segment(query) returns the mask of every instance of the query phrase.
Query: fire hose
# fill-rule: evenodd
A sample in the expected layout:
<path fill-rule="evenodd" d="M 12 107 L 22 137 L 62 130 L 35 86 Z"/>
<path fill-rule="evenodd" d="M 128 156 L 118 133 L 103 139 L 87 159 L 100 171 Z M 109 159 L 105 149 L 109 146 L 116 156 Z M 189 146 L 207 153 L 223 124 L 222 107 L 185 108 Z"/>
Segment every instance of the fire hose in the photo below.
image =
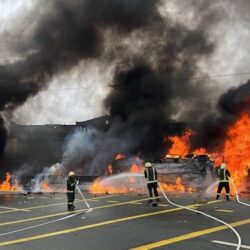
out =
<path fill-rule="evenodd" d="M 171 201 L 165 193 L 160 183 L 158 183 L 160 188 L 160 190 L 167 202 L 174 206 L 188 210 L 192 212 L 194 212 L 203 215 L 216 221 L 226 226 L 233 231 L 233 233 L 237 236 L 238 242 L 236 250 L 239 250 L 241 246 L 241 238 L 238 232 L 229 224 L 224 221 L 221 220 L 208 214 L 201 211 L 177 204 Z"/>
<path fill-rule="evenodd" d="M 239 198 L 238 191 L 234 182 L 233 179 L 230 179 L 231 182 L 235 192 L 236 200 L 238 203 L 246 206 L 250 206 L 250 204 L 245 203 L 239 200 Z"/>
<path fill-rule="evenodd" d="M 76 186 L 79 193 L 82 198 L 88 209 L 86 212 L 86 213 L 89 212 L 93 211 L 93 209 L 92 209 L 84 196 L 79 187 L 78 184 Z"/>
<path fill-rule="evenodd" d="M 43 226 L 53 223 L 54 223 L 68 219 L 74 217 L 80 213 L 75 213 L 64 217 L 54 220 L 39 224 L 32 226 L 19 229 L 12 231 L 7 232 L 0 234 L 0 237 L 24 231 L 32 229 Z M 86 205 L 88 209 L 86 212 L 91 212 L 93 210 L 90 206 L 80 189 L 78 185 L 76 185 L 77 189 L 79 193 Z"/>

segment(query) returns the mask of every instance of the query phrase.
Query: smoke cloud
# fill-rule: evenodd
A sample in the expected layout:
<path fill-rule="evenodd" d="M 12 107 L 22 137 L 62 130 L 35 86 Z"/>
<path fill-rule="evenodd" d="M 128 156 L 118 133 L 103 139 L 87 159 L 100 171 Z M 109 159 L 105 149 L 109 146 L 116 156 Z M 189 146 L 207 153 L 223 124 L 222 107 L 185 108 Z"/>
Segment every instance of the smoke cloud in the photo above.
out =
<path fill-rule="evenodd" d="M 112 67 L 114 75 L 110 82 L 111 90 L 104 102 L 104 107 L 111 117 L 111 127 L 105 132 L 98 131 L 87 135 L 79 130 L 68 140 L 63 157 L 63 164 L 68 165 L 76 165 L 83 161 L 90 165 L 91 172 L 95 172 L 98 168 L 105 167 L 110 160 L 116 153 L 135 154 L 142 152 L 148 154 L 159 152 L 163 149 L 163 139 L 167 132 L 168 125 L 172 118 L 189 122 L 201 122 L 207 114 L 214 114 L 214 104 L 211 96 L 217 91 L 212 88 L 206 73 L 202 71 L 201 63 L 210 59 L 216 49 L 217 41 L 210 36 L 213 29 L 226 16 L 221 4 L 205 1 L 189 1 L 188 7 L 183 1 L 178 1 L 179 5 L 187 9 L 192 8 L 192 19 L 187 25 L 184 18 L 174 19 L 169 8 L 171 1 L 167 2 L 155 0 L 90 0 L 78 1 L 54 0 L 44 3 L 38 3 L 37 9 L 41 9 L 38 19 L 24 36 L 22 40 L 15 44 L 15 49 L 20 55 L 20 59 L 12 63 L 0 65 L 0 110 L 10 114 L 19 106 L 23 104 L 30 98 L 48 87 L 48 83 L 56 76 L 69 71 L 84 61 L 104 65 L 108 68 Z M 3 120 L 0 119 L 0 151 L 4 148 L 6 137 Z M 223 113 L 226 109 L 231 107 L 226 104 L 226 96 L 222 96 L 218 104 Z M 218 120 L 231 119 L 229 114 L 226 119 L 219 115 Z M 223 130 L 219 122 L 214 121 Z"/>
<path fill-rule="evenodd" d="M 231 87 L 228 91 L 221 95 L 218 101 L 217 106 L 216 112 L 208 116 L 202 121 L 195 137 L 192 138 L 192 144 L 193 148 L 204 147 L 213 152 L 216 149 L 220 150 L 223 147 L 226 136 L 227 129 L 236 121 L 243 112 L 250 113 L 250 79 L 245 84 L 243 84 L 238 87 Z"/>
<path fill-rule="evenodd" d="M 63 71 L 66 71 L 84 59 L 98 58 L 104 50 L 104 36 L 103 34 L 105 29 L 114 29 L 121 34 L 128 34 L 134 30 L 146 26 L 153 19 L 158 19 L 157 8 L 158 1 L 154 1 L 150 0 L 146 2 L 141 0 L 129 1 L 97 1 L 59 1 L 55 0 L 37 7 L 45 11 L 40 14 L 39 20 L 23 39 L 16 44 L 16 49 L 22 56 L 17 62 L 0 65 L 0 111 L 6 111 L 10 113 L 18 106 L 23 104 L 28 98 L 37 94 L 41 89 L 45 88 L 51 77 Z M 3 126 L 2 122 L 0 138 L 1 150 L 5 146 L 6 131 Z M 140 10 L 140 15 L 137 14 Z"/>

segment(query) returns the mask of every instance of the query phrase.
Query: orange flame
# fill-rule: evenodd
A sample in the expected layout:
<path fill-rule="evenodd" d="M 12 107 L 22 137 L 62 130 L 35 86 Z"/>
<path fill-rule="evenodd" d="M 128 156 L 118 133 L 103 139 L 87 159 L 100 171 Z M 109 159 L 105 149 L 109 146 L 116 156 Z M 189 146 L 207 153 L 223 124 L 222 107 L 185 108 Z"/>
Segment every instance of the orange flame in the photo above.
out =
<path fill-rule="evenodd" d="M 182 136 L 170 136 L 165 140 L 168 140 L 172 142 L 172 145 L 168 152 L 169 155 L 175 155 L 184 156 L 190 153 L 190 147 L 189 143 L 190 137 L 194 135 L 194 133 L 192 130 L 188 129 L 187 129 Z M 207 150 L 204 148 L 200 148 L 198 149 L 197 149 L 193 152 L 192 153 L 200 155 L 203 154 L 207 154 Z"/>
<path fill-rule="evenodd" d="M 5 178 L 5 180 L 1 183 L 0 184 L 0 191 L 20 191 L 20 187 L 15 183 L 15 180 L 13 185 L 11 182 L 11 177 L 12 177 L 10 173 L 8 172 L 7 171 Z"/>
<path fill-rule="evenodd" d="M 224 143 L 222 152 L 216 152 L 210 153 L 210 157 L 215 159 L 215 166 L 220 165 L 223 161 L 223 157 L 225 162 L 226 162 L 237 187 L 241 190 L 245 188 L 247 178 L 249 173 L 250 165 L 250 138 L 249 134 L 250 128 L 250 115 L 246 113 L 242 113 L 239 119 L 228 129 L 227 133 L 227 137 Z M 173 143 L 168 153 L 169 154 L 177 154 L 182 156 L 189 153 L 190 148 L 189 144 L 189 140 L 192 135 L 194 135 L 191 130 L 186 130 L 183 136 L 177 136 L 167 137 Z M 201 148 L 194 151 L 193 153 L 198 154 L 208 154 L 205 148 Z M 218 157 L 219 154 L 222 157 Z"/>
<path fill-rule="evenodd" d="M 108 164 L 108 169 L 107 170 L 109 175 L 112 175 L 113 171 L 111 163 L 109 166 Z"/>
<path fill-rule="evenodd" d="M 250 129 L 250 116 L 246 113 L 242 113 L 239 119 L 228 129 L 227 134 L 227 139 L 224 145 L 224 152 L 223 154 L 229 170 L 231 174 L 234 179 L 237 186 L 238 187 L 242 188 L 246 179 L 248 175 L 248 169 L 250 161 L 250 137 L 249 133 Z"/>
<path fill-rule="evenodd" d="M 189 153 L 189 138 L 192 134 L 192 131 L 190 130 L 186 130 L 182 136 L 169 136 L 168 139 L 169 140 L 172 142 L 172 145 L 168 152 L 168 154 L 172 154 L 185 155 Z"/>
<path fill-rule="evenodd" d="M 49 185 L 49 183 L 48 185 L 45 181 L 41 180 L 40 183 L 40 188 L 42 191 L 51 192 L 52 190 Z"/>
<path fill-rule="evenodd" d="M 143 173 L 144 169 L 142 166 L 139 166 L 135 164 L 132 164 L 132 165 L 129 172 L 132 173 Z"/>
<path fill-rule="evenodd" d="M 164 190 L 164 191 L 173 192 L 183 192 L 187 191 L 192 192 L 192 188 L 190 187 L 186 189 L 182 182 L 182 179 L 179 177 L 178 176 L 175 182 L 176 182 L 175 184 L 171 184 L 161 183 L 161 185 Z"/>
<path fill-rule="evenodd" d="M 133 176 L 126 178 L 126 182 L 124 183 L 121 182 L 117 184 L 119 185 L 113 184 L 109 184 L 105 183 L 105 179 L 101 178 L 96 179 L 90 186 L 89 188 L 89 192 L 98 194 L 109 193 L 114 193 L 112 194 L 119 193 L 136 193 L 141 191 L 137 189 L 139 188 L 135 188 L 137 181 Z M 142 166 L 139 166 L 134 163 L 134 164 L 131 165 L 129 173 L 137 174 L 138 173 L 143 173 L 144 169 Z"/>

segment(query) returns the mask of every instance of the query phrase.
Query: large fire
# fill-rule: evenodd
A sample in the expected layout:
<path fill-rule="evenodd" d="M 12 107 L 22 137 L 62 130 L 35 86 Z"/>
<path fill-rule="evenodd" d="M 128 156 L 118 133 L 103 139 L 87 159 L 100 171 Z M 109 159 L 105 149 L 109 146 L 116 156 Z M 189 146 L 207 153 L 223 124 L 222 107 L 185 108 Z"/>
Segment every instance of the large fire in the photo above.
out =
<path fill-rule="evenodd" d="M 187 129 L 182 136 L 170 136 L 165 139 L 165 141 L 168 140 L 172 142 L 172 144 L 170 148 L 167 153 L 167 155 L 175 155 L 184 156 L 190 153 L 190 145 L 189 143 L 190 137 L 195 135 L 193 131 L 189 129 Z M 193 153 L 198 155 L 203 154 L 207 154 L 207 152 L 205 148 L 199 148 L 192 152 Z"/>
<path fill-rule="evenodd" d="M 224 160 L 227 164 L 228 168 L 235 183 L 239 190 L 240 191 L 244 189 L 246 185 L 250 166 L 250 135 L 248 135 L 250 128 L 250 116 L 244 112 L 237 121 L 228 129 L 222 152 L 209 152 L 204 148 L 197 149 L 193 152 L 190 152 L 190 138 L 195 135 L 190 129 L 186 130 L 182 136 L 171 136 L 166 139 L 172 142 L 171 147 L 167 153 L 169 155 L 178 155 L 182 157 L 190 153 L 193 153 L 197 155 L 208 154 L 215 162 L 214 166 L 218 166 Z M 138 192 L 138 190 L 134 190 L 129 186 L 138 180 L 134 178 L 128 177 L 126 185 L 114 186 L 104 184 L 103 179 L 97 179 L 90 187 L 89 191 L 95 193 L 117 193 Z M 189 186 L 185 186 L 180 177 L 177 177 L 175 184 L 162 184 L 165 191 L 182 192 L 191 192 L 194 190 Z M 134 173 L 143 174 L 144 168 L 133 163 L 129 172 Z M 125 155 L 118 154 L 115 159 L 124 159 Z M 107 171 L 112 175 L 111 166 L 110 164 Z"/>
<path fill-rule="evenodd" d="M 172 142 L 171 148 L 168 150 L 168 154 L 174 154 L 178 155 L 183 156 L 189 153 L 190 148 L 189 147 L 189 139 L 192 134 L 192 131 L 188 129 L 184 133 L 184 135 L 180 136 L 170 136 L 169 135 L 168 140 Z"/>
<path fill-rule="evenodd" d="M 250 129 L 250 116 L 246 113 L 242 113 L 239 119 L 229 128 L 227 132 L 227 136 L 223 146 L 223 150 L 220 152 L 208 152 L 203 148 L 198 149 L 193 152 L 190 152 L 190 147 L 189 140 L 191 136 L 195 136 L 191 130 L 186 130 L 182 136 L 173 136 L 166 138 L 173 143 L 167 154 L 173 154 L 183 156 L 189 153 L 202 154 L 208 154 L 211 156 L 221 156 L 219 157 L 215 157 L 215 167 L 221 164 L 223 160 L 227 165 L 233 179 L 238 187 L 239 191 L 245 188 L 250 167 L 250 137 L 249 133 Z"/>
<path fill-rule="evenodd" d="M 144 170 L 144 168 L 134 163 L 135 164 L 132 164 L 128 173 L 121 174 L 116 176 L 118 177 L 117 181 L 116 178 L 112 179 L 112 176 L 108 177 L 107 179 L 99 178 L 94 181 L 90 186 L 89 188 L 89 192 L 94 193 L 128 193 L 141 192 L 139 183 L 142 178 L 138 178 L 138 177 L 142 177 L 142 174 Z M 119 179 L 120 176 L 125 178 Z M 125 176 L 127 174 L 129 175 Z"/>
<path fill-rule="evenodd" d="M 11 174 L 8 172 L 7 171 L 5 178 L 5 180 L 1 183 L 0 184 L 0 191 L 20 191 L 20 187 L 17 185 L 15 179 L 13 182 Z"/>
<path fill-rule="evenodd" d="M 225 141 L 223 153 L 226 162 L 233 178 L 237 186 L 241 189 L 243 188 L 247 181 L 248 172 L 250 160 L 250 137 L 249 133 L 250 129 L 250 116 L 246 113 L 242 113 L 239 119 L 228 129 L 227 134 L 227 140 Z"/>

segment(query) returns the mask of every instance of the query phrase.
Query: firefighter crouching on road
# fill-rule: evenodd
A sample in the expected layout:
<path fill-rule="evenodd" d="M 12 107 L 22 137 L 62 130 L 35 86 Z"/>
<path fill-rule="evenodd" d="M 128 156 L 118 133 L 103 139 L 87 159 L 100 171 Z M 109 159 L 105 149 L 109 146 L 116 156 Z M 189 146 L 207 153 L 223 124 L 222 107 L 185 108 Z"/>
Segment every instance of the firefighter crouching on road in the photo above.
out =
<path fill-rule="evenodd" d="M 158 202 L 160 201 L 158 197 L 159 197 L 157 189 L 158 183 L 157 175 L 157 171 L 153 168 L 151 163 L 149 162 L 148 161 L 145 165 L 144 175 L 147 180 L 147 186 L 150 198 L 151 197 L 153 197 L 153 192 L 151 191 L 154 191 L 154 196 L 156 197 L 156 201 Z M 152 203 L 152 199 L 148 201 L 148 203 Z"/>
<path fill-rule="evenodd" d="M 230 198 L 229 199 L 230 192 L 230 188 L 229 184 L 230 172 L 228 171 L 225 163 L 222 163 L 220 168 L 218 170 L 219 183 L 217 193 L 216 200 L 218 200 L 221 192 L 223 188 L 223 186 L 226 190 L 226 198 L 229 202 Z"/>
<path fill-rule="evenodd" d="M 74 210 L 75 206 L 74 207 L 75 193 L 75 188 L 78 183 L 79 182 L 75 180 L 75 176 L 74 172 L 70 171 L 72 172 L 69 172 L 69 176 L 67 180 L 67 189 L 68 209 L 70 211 Z"/>

